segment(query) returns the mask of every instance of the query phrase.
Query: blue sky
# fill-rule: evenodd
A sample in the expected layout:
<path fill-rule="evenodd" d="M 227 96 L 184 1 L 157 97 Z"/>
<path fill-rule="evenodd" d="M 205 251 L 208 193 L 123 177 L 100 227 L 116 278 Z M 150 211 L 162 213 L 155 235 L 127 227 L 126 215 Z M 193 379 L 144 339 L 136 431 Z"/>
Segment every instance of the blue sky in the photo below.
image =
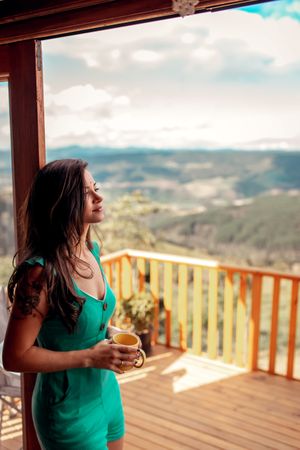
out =
<path fill-rule="evenodd" d="M 300 20 L 300 2 L 293 0 L 284 0 L 286 1 L 275 0 L 270 6 L 270 2 L 266 3 L 263 3 L 242 8 L 242 10 L 251 13 L 258 14 L 265 18 L 274 17 L 272 18 L 290 17 L 297 20 Z"/>
<path fill-rule="evenodd" d="M 300 113 L 300 2 L 288 0 L 271 2 L 245 8 L 180 18 L 51 40 L 43 42 L 45 96 L 46 108 L 46 140 L 48 149 L 70 145 L 117 147 L 142 146 L 157 148 L 213 148 L 270 149 L 300 149 L 299 117 Z M 5 120 L 6 105 L 5 88 L 0 88 L 1 111 L 0 116 L 0 146 L 7 145 L 9 127 Z"/>

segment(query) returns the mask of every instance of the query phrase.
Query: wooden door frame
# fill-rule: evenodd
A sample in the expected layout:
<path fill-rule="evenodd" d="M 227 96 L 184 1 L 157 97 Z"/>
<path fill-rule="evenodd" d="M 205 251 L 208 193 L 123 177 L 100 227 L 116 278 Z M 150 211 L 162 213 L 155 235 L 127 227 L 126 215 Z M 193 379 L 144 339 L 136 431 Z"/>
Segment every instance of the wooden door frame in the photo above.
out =
<path fill-rule="evenodd" d="M 9 91 L 9 101 L 11 144 L 12 170 L 13 201 L 15 234 L 15 241 L 18 248 L 22 238 L 22 223 L 18 221 L 19 212 L 31 184 L 33 177 L 39 168 L 45 164 L 44 106 L 43 97 L 43 83 L 41 45 L 39 41 L 32 40 L 0 46 L 0 81 L 8 81 Z M 31 407 L 31 400 L 35 379 L 35 374 L 23 374 L 21 378 L 23 434 L 23 450 L 40 450 L 32 420 Z"/>

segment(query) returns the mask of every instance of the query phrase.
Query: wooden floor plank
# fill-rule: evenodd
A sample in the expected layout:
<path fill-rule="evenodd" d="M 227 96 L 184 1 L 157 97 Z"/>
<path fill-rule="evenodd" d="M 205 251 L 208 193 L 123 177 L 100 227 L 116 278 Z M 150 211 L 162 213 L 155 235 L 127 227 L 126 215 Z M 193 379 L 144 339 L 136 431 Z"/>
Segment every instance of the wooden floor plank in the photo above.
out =
<path fill-rule="evenodd" d="M 273 390 L 273 396 L 267 398 L 268 402 L 256 395 L 254 390 L 252 394 L 245 392 L 234 390 L 235 383 L 234 379 L 231 383 L 233 387 L 216 384 L 200 388 L 202 389 L 197 392 L 197 399 L 200 400 L 207 395 L 217 398 L 223 398 L 228 404 L 232 404 L 237 407 L 241 407 L 245 406 L 245 401 L 247 405 L 248 403 L 250 410 L 253 405 L 259 405 L 261 411 L 265 411 L 272 414 L 274 412 L 275 415 L 280 415 L 281 419 L 284 417 L 286 411 L 286 417 L 290 425 L 294 423 L 295 428 L 299 430 L 299 416 L 300 410 L 296 403 L 291 403 L 291 405 L 281 405 L 280 401 L 277 400 L 277 395 L 274 399 L 274 391 L 276 394 L 276 386 Z M 154 380 L 154 374 L 152 377 L 152 382 L 144 380 L 144 385 L 147 391 L 153 389 L 155 390 L 160 389 L 159 376 Z M 195 399 L 195 390 L 186 391 L 185 396 L 190 397 L 189 401 L 193 402 Z M 162 389 L 164 392 L 165 396 L 172 398 L 174 394 L 163 385 Z M 300 389 L 294 389 L 293 395 L 298 399 L 300 395 Z M 277 411 L 274 408 L 276 405 Z M 256 408 L 254 412 L 255 415 Z"/>
<path fill-rule="evenodd" d="M 117 376 L 122 394 L 126 421 L 125 450 L 300 450 L 300 382 L 262 372 L 248 372 L 230 365 L 185 353 L 159 345 L 154 348 L 153 356 L 149 358 L 142 369 L 132 371 Z M 18 429 L 18 424 L 12 421 L 3 421 L 0 439 L 0 450 L 19 450 L 22 446 L 20 429 L 17 436 L 7 440 L 11 431 Z"/>
<path fill-rule="evenodd" d="M 231 389 L 224 388 L 217 390 L 213 387 L 209 386 L 203 387 L 197 391 L 197 395 L 195 398 L 195 390 L 186 391 L 184 395 L 188 398 L 183 399 L 189 403 L 189 404 L 198 403 L 209 400 L 209 405 L 211 400 L 217 402 L 221 399 L 226 402 L 226 404 L 231 405 L 235 408 L 243 408 L 247 402 L 245 402 L 245 396 L 241 395 L 241 392 L 238 396 L 231 392 Z M 161 383 L 159 376 L 154 379 L 155 375 L 152 373 L 152 381 L 143 380 L 144 389 L 146 393 L 153 392 L 157 392 L 163 394 L 166 401 L 170 401 L 177 398 L 183 394 L 175 394 L 165 388 L 165 384 Z M 278 425 L 282 420 L 282 425 L 292 429 L 293 423 L 291 416 L 294 412 L 296 419 L 294 425 L 297 430 L 299 430 L 299 412 L 300 414 L 299 406 L 295 409 L 293 404 L 293 408 L 289 408 L 287 411 L 287 420 L 280 419 L 276 419 L 276 416 L 268 415 L 265 420 Z M 272 411 L 274 405 L 278 408 L 278 401 L 270 396 L 268 404 L 262 400 L 261 405 L 261 411 L 269 412 L 270 407 Z M 134 383 L 132 387 L 133 390 L 139 390 L 142 385 L 138 383 Z M 300 394 L 295 388 L 294 397 L 299 398 Z M 252 409 L 254 418 L 256 416 L 257 409 Z M 251 398 L 251 402 L 249 408 L 253 405 L 253 398 Z M 232 390 L 234 389 L 235 381 L 233 382 Z M 248 415 L 248 410 L 243 414 Z M 274 388 L 273 390 L 273 397 L 274 395 Z"/>
<path fill-rule="evenodd" d="M 244 377 L 251 375 L 247 373 L 231 375 L 227 368 L 217 367 L 216 372 L 222 375 L 230 376 L 218 382 L 204 384 L 196 388 L 188 389 L 188 379 L 186 391 L 174 393 L 172 386 L 174 379 L 185 375 L 185 371 L 177 367 L 173 372 L 163 373 L 167 365 L 172 365 L 173 361 L 161 358 L 157 360 L 149 360 L 146 367 L 155 366 L 155 370 L 148 371 L 145 378 L 121 384 L 124 402 L 140 411 L 147 411 L 155 417 L 161 418 L 157 411 L 160 404 L 161 414 L 171 422 L 176 421 L 172 412 L 181 411 L 183 415 L 178 418 L 186 427 L 188 423 L 183 421 L 190 419 L 190 426 L 193 430 L 198 423 L 193 420 L 196 414 L 199 418 L 200 424 L 212 427 L 219 423 L 220 428 L 224 431 L 224 423 L 233 427 L 230 431 L 236 429 L 238 434 L 243 438 L 242 444 L 243 448 L 288 449 L 294 449 L 299 448 L 299 434 L 300 426 L 297 403 L 294 399 L 300 391 L 300 384 L 283 379 L 282 387 L 276 376 L 275 386 L 268 385 L 268 390 L 264 394 L 262 381 Z M 193 360 L 190 372 L 192 382 L 198 375 L 194 373 L 195 365 L 198 370 L 206 369 Z M 281 416 L 274 415 L 269 419 L 268 411 L 270 407 L 274 408 L 281 407 Z M 219 447 L 226 449 L 228 436 L 226 435 Z M 250 421 L 247 421 L 247 412 L 249 407 L 253 408 Z M 201 412 L 203 402 L 209 405 L 202 413 L 205 416 L 201 418 Z M 143 390 L 143 404 L 136 400 Z M 213 362 L 207 361 L 206 366 L 207 370 L 212 368 Z M 273 397 L 276 392 L 276 386 L 280 386 L 277 400 Z M 240 382 L 236 395 L 234 386 L 236 381 Z M 216 437 L 220 437 L 219 430 L 215 430 Z M 222 388 L 215 388 L 219 382 Z M 241 410 L 243 418 L 238 417 Z M 259 390 L 258 395 L 251 395 Z M 257 443 L 252 441 L 254 435 Z M 274 376 L 267 375 L 271 380 Z M 256 380 L 259 384 L 256 389 Z M 233 405 L 229 402 L 233 399 Z M 258 418 L 257 412 L 261 414 Z M 283 388 L 287 386 L 287 391 Z M 128 414 L 132 413 L 128 409 Z"/>
<path fill-rule="evenodd" d="M 275 439 L 280 442 L 297 446 L 300 441 L 300 430 L 296 431 L 281 427 L 278 424 L 271 426 L 260 420 L 252 420 L 245 412 L 242 416 L 239 411 L 232 410 L 230 405 L 226 407 L 226 411 L 222 411 L 224 405 L 220 403 L 218 405 L 211 403 L 211 396 L 208 397 L 205 406 L 199 403 L 187 404 L 180 400 L 173 399 L 171 403 L 169 400 L 161 402 L 161 397 L 162 393 L 158 393 L 153 389 L 143 393 L 143 405 L 136 405 L 140 408 L 147 409 L 160 405 L 161 414 L 165 415 L 171 412 L 174 415 L 173 419 L 176 423 L 177 419 L 185 425 L 191 427 L 198 428 L 199 426 L 195 419 L 202 420 L 201 417 L 205 414 L 205 420 L 209 421 L 213 424 L 217 421 L 222 426 L 230 424 L 240 429 L 244 429 L 258 436 L 268 437 L 271 439 Z M 126 404 L 130 403 L 130 399 L 137 400 L 139 391 L 131 392 L 126 392 L 125 396 Z M 180 410 L 180 415 L 176 412 Z"/>
<path fill-rule="evenodd" d="M 267 437 L 265 432 L 261 431 L 255 427 L 250 427 L 240 423 L 228 422 L 218 420 L 218 416 L 207 417 L 205 410 L 203 417 L 198 417 L 188 418 L 184 416 L 182 411 L 177 415 L 172 412 L 164 410 L 159 412 L 157 406 L 153 407 L 147 405 L 147 414 L 152 416 L 150 420 L 155 417 L 154 421 L 158 423 L 164 424 L 166 436 L 170 434 L 174 437 L 174 430 L 179 430 L 185 443 L 191 436 L 196 440 L 195 445 L 197 449 L 197 444 L 203 437 L 203 433 L 207 434 L 213 437 L 217 436 L 228 443 L 227 448 L 232 448 L 232 443 L 247 448 L 247 446 L 260 450 L 271 444 L 273 449 L 286 449 L 290 448 L 286 444 L 287 439 L 283 436 L 274 435 L 274 433 L 270 433 Z M 138 417 L 147 417 L 141 409 L 137 401 L 132 401 L 131 403 Z M 299 441 L 289 439 L 288 445 L 293 446 L 297 448 Z M 129 403 L 127 398 L 127 404 Z"/>

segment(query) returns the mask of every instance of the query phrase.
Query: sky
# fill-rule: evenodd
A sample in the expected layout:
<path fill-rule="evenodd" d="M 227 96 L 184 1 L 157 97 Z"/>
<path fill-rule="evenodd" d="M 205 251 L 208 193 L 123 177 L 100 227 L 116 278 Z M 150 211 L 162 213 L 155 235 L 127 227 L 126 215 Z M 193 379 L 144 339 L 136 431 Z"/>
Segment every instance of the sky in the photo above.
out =
<path fill-rule="evenodd" d="M 46 144 L 48 149 L 72 145 L 115 147 L 147 147 L 159 149 L 215 149 L 219 148 L 300 150 L 300 0 L 280 0 L 245 8 L 185 17 L 43 41 Z M 7 86 L 1 85 L 0 90 L 0 148 L 8 146 L 9 136 L 7 96 Z"/>

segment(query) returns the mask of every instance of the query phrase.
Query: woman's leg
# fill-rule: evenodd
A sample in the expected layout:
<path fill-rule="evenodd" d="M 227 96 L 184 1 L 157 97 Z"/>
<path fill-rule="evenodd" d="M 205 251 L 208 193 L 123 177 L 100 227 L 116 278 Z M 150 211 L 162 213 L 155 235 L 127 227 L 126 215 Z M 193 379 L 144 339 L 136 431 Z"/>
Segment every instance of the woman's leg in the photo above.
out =
<path fill-rule="evenodd" d="M 117 440 L 108 442 L 108 449 L 111 450 L 123 450 L 124 438 L 123 436 L 122 438 L 121 438 Z"/>

